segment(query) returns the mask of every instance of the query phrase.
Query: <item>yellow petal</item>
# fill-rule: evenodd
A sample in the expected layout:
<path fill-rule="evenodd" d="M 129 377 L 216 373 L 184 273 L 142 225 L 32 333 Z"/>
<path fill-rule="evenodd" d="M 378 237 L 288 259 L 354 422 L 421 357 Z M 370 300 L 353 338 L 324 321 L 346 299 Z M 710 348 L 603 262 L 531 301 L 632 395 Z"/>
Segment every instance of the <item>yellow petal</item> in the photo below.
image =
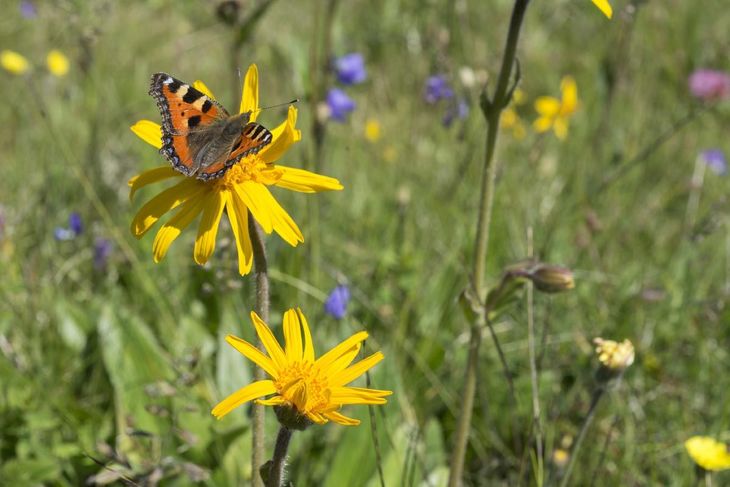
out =
<path fill-rule="evenodd" d="M 541 115 L 545 117 L 550 117 L 554 116 L 558 114 L 560 109 L 561 103 L 559 100 L 553 97 L 546 96 L 542 96 L 537 98 L 534 104 L 535 110 Z"/>
<path fill-rule="evenodd" d="M 273 197 L 265 186 L 257 182 L 251 181 L 245 181 L 238 185 L 234 186 L 235 193 L 242 202 L 249 210 L 253 216 L 267 234 L 270 234 L 273 230 L 273 225 L 271 212 L 268 206 L 266 206 L 266 202 L 270 201 Z"/>
<path fill-rule="evenodd" d="M 259 366 L 273 378 L 278 380 L 278 370 L 271 359 L 261 352 L 258 348 L 244 340 L 233 335 L 226 335 L 226 341 L 244 356 Z"/>
<path fill-rule="evenodd" d="M 282 369 L 286 366 L 287 362 L 285 353 L 268 326 L 253 310 L 250 315 L 255 328 L 258 335 L 269 356 L 270 356 L 278 370 Z"/>
<path fill-rule="evenodd" d="M 345 385 L 351 382 L 360 376 L 379 362 L 384 358 L 382 352 L 377 352 L 360 361 L 341 372 L 337 373 L 331 378 L 330 383 L 332 387 Z"/>
<path fill-rule="evenodd" d="M 348 426 L 356 426 L 360 424 L 359 420 L 345 416 L 338 412 L 335 411 L 331 412 L 324 413 L 324 416 L 328 418 L 328 419 L 341 425 Z"/>
<path fill-rule="evenodd" d="M 52 74 L 58 77 L 63 77 L 68 73 L 70 64 L 68 58 L 64 54 L 57 50 L 51 50 L 48 54 L 46 59 L 48 68 L 51 73 Z"/>
<path fill-rule="evenodd" d="M 255 382 L 244 387 L 235 392 L 222 401 L 213 408 L 212 413 L 216 418 L 220 419 L 235 408 L 251 400 L 259 398 L 276 392 L 274 384 L 271 380 L 264 380 Z"/>
<path fill-rule="evenodd" d="M 133 220 L 131 226 L 131 231 L 138 239 L 151 228 L 161 216 L 185 202 L 189 200 L 197 198 L 208 189 L 204 184 L 192 178 L 185 178 L 173 186 L 161 192 L 149 201 L 138 211 Z"/>
<path fill-rule="evenodd" d="M 280 237 L 292 246 L 296 246 L 305 240 L 298 226 L 291 217 L 279 204 L 272 195 L 270 199 L 267 203 L 270 209 L 273 227 L 274 229 Z"/>
<path fill-rule="evenodd" d="M 258 404 L 266 406 L 276 406 L 285 404 L 287 402 L 283 397 L 279 396 L 275 396 L 269 399 L 259 399 L 255 400 L 255 403 Z"/>
<path fill-rule="evenodd" d="M 210 90 L 205 83 L 200 80 L 196 80 L 193 84 L 193 87 L 199 91 L 203 93 L 210 98 L 210 99 L 215 100 L 215 98 Z"/>
<path fill-rule="evenodd" d="M 204 205 L 203 213 L 199 224 L 198 233 L 195 241 L 194 250 L 194 261 L 200 265 L 205 264 L 214 251 L 216 238 L 225 202 L 223 197 L 220 191 L 213 191 Z"/>
<path fill-rule="evenodd" d="M 329 367 L 332 363 L 349 350 L 355 345 L 367 339 L 369 333 L 362 331 L 353 335 L 323 355 L 316 361 L 315 365 L 319 367 L 323 370 Z"/>
<path fill-rule="evenodd" d="M 562 105 L 560 111 L 562 115 L 572 114 L 577 108 L 578 104 L 577 85 L 574 78 L 570 76 L 565 76 L 561 81 L 561 89 Z"/>
<path fill-rule="evenodd" d="M 327 418 L 321 414 L 311 411 L 307 411 L 309 412 L 305 412 L 305 415 L 314 423 L 322 425 L 327 423 Z"/>
<path fill-rule="evenodd" d="M 533 122 L 533 126 L 538 133 L 542 133 L 548 131 L 552 126 L 554 121 L 553 118 L 545 117 L 540 117 Z"/>
<path fill-rule="evenodd" d="M 206 195 L 204 194 L 198 197 L 189 199 L 168 222 L 163 225 L 157 233 L 153 242 L 153 259 L 157 264 L 162 260 L 173 241 L 181 234 L 182 230 L 192 223 L 192 221 L 196 218 L 203 208 Z"/>
<path fill-rule="evenodd" d="M 612 8 L 608 1 L 606 0 L 592 0 L 593 4 L 600 9 L 603 14 L 610 19 L 611 17 L 612 19 Z"/>
<path fill-rule="evenodd" d="M 298 362 L 302 360 L 303 352 L 301 329 L 297 312 L 293 309 L 290 309 L 285 312 L 283 320 L 283 325 L 285 341 L 285 350 L 289 361 Z"/>
<path fill-rule="evenodd" d="M 136 191 L 145 186 L 174 176 L 182 176 L 182 174 L 176 171 L 171 166 L 162 166 L 144 172 L 131 178 L 128 182 L 128 186 L 130 186 L 130 192 L 129 197 L 131 201 Z"/>
<path fill-rule="evenodd" d="M 283 170 L 283 174 L 275 184 L 280 187 L 298 192 L 309 193 L 313 193 L 331 190 L 342 190 L 343 187 L 337 179 L 300 169 L 284 166 L 277 165 L 276 168 Z"/>
<path fill-rule="evenodd" d="M 315 353 L 311 333 L 306 319 L 301 309 L 297 308 L 297 312 L 302 328 L 304 336 L 304 343 L 303 358 L 305 361 L 313 363 L 315 360 Z"/>
<path fill-rule="evenodd" d="M 19 75 L 25 73 L 30 67 L 28 62 L 25 57 L 15 51 L 7 50 L 2 50 L 0 53 L 0 64 L 4 69 L 13 74 Z"/>
<path fill-rule="evenodd" d="M 342 405 L 351 404 L 384 404 L 388 402 L 383 398 L 390 395 L 391 395 L 393 391 L 383 391 L 363 388 L 345 387 L 337 387 L 331 389 L 330 402 Z"/>
<path fill-rule="evenodd" d="M 568 126 L 566 118 L 557 118 L 554 123 L 553 128 L 556 135 L 560 140 L 564 140 L 566 138 L 568 131 Z"/>
<path fill-rule="evenodd" d="M 160 125 L 149 120 L 140 120 L 132 126 L 130 128 L 136 135 L 149 144 L 159 149 L 162 147 L 162 130 Z"/>
<path fill-rule="evenodd" d="M 260 151 L 259 156 L 265 163 L 272 163 L 279 159 L 289 148 L 293 144 L 301 140 L 301 132 L 295 128 L 297 117 L 297 109 L 293 106 L 289 106 L 287 120 L 272 130 L 272 142 Z"/>
<path fill-rule="evenodd" d="M 237 249 L 240 275 L 245 275 L 249 273 L 252 267 L 253 261 L 253 255 L 248 226 L 248 210 L 234 193 L 228 191 L 223 193 L 226 199 L 227 215 L 233 231 Z"/>
<path fill-rule="evenodd" d="M 251 112 L 251 116 L 250 121 L 255 121 L 258 115 L 259 100 L 258 83 L 258 72 L 256 64 L 249 65 L 243 84 L 242 96 L 239 113 Z"/>
<path fill-rule="evenodd" d="M 335 360 L 331 363 L 327 369 L 327 375 L 334 375 L 342 371 L 347 368 L 358 355 L 362 347 L 362 342 L 354 345 L 348 350 L 343 353 Z"/>

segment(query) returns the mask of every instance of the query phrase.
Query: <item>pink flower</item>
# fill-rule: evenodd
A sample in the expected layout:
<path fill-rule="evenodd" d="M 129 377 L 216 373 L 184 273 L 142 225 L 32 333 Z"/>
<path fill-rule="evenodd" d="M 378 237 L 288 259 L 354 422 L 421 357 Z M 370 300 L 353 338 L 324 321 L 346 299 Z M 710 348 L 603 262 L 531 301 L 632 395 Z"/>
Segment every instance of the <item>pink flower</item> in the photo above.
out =
<path fill-rule="evenodd" d="M 689 87 L 692 95 L 705 101 L 710 101 L 723 99 L 730 96 L 730 75 L 720 71 L 708 69 L 701 69 L 694 72 L 689 78 Z"/>

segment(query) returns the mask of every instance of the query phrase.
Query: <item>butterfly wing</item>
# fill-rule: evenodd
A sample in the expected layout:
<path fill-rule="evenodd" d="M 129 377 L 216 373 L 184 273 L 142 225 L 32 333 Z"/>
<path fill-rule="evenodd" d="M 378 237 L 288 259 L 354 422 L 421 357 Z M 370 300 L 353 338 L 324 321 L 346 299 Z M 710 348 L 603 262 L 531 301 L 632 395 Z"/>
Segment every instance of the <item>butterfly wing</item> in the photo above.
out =
<path fill-rule="evenodd" d="M 188 176 L 193 175 L 196 171 L 194 167 L 194 151 L 190 146 L 189 134 L 194 131 L 200 131 L 229 117 L 228 113 L 221 105 L 193 87 L 165 73 L 157 73 L 152 76 L 149 94 L 154 97 L 162 116 L 163 145 L 160 151 L 176 170 Z"/>
<path fill-rule="evenodd" d="M 229 168 L 240 161 L 244 157 L 257 153 L 272 141 L 273 137 L 270 131 L 258 123 L 252 122 L 246 124 L 240 132 L 240 136 L 236 141 L 230 151 L 210 165 L 202 168 L 198 173 L 197 177 L 204 180 L 213 179 L 222 175 Z"/>

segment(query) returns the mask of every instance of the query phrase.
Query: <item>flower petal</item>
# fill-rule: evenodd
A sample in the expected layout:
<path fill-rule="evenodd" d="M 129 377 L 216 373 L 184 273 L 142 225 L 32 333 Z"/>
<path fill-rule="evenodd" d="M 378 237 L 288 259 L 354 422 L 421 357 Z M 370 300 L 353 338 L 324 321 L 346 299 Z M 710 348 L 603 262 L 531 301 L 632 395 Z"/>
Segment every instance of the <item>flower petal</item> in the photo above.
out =
<path fill-rule="evenodd" d="M 287 363 L 287 359 L 284 350 L 283 350 L 268 326 L 253 310 L 250 315 L 258 336 L 277 369 L 281 369 L 285 367 Z"/>
<path fill-rule="evenodd" d="M 384 404 L 388 402 L 383 398 L 392 395 L 392 391 L 376 390 L 364 388 L 346 387 L 335 387 L 331 389 L 330 402 L 342 405 L 349 404 Z"/>
<path fill-rule="evenodd" d="M 272 130 L 272 142 L 260 151 L 259 157 L 267 163 L 272 163 L 279 159 L 289 148 L 293 144 L 301 140 L 301 132 L 295 128 L 297 117 L 297 108 L 290 105 L 287 114 L 287 120 Z"/>
<path fill-rule="evenodd" d="M 285 341 L 285 350 L 288 360 L 292 362 L 298 362 L 302 360 L 303 352 L 301 328 L 297 312 L 293 309 L 290 309 L 285 312 L 283 320 L 283 325 Z"/>
<path fill-rule="evenodd" d="M 274 229 L 280 237 L 292 246 L 296 246 L 305 240 L 298 226 L 287 212 L 279 204 L 272 195 L 269 204 L 271 211 L 273 226 Z"/>
<path fill-rule="evenodd" d="M 575 79 L 570 76 L 565 76 L 561 81 L 561 91 L 562 105 L 560 111 L 561 115 L 568 115 L 573 113 L 577 108 L 578 104 L 577 85 Z"/>
<path fill-rule="evenodd" d="M 226 341 L 244 356 L 256 364 L 269 374 L 273 379 L 278 379 L 278 370 L 271 359 L 253 345 L 242 339 L 230 334 L 226 336 Z"/>
<path fill-rule="evenodd" d="M 357 343 L 335 360 L 333 361 L 327 369 L 327 374 L 333 376 L 338 373 L 346 369 L 352 362 L 356 358 L 362 347 L 362 343 Z"/>
<path fill-rule="evenodd" d="M 240 275 L 245 275 L 249 273 L 252 267 L 253 261 L 253 253 L 248 226 L 248 210 L 236 194 L 226 191 L 222 193 L 226 199 L 227 215 L 233 231 L 238 254 L 239 272 Z"/>
<path fill-rule="evenodd" d="M 244 403 L 276 392 L 273 381 L 269 380 L 264 380 L 255 382 L 244 387 L 235 392 L 216 405 L 211 412 L 216 418 L 220 419 L 237 407 Z"/>
<path fill-rule="evenodd" d="M 331 386 L 334 387 L 348 384 L 360 376 L 379 362 L 384 358 L 382 352 L 377 352 L 360 361 L 341 372 L 331 377 L 330 382 Z"/>
<path fill-rule="evenodd" d="M 174 176 L 182 176 L 182 174 L 175 170 L 170 166 L 161 166 L 144 172 L 131 178 L 128 182 L 128 186 L 130 186 L 130 192 L 129 197 L 131 201 L 136 191 L 145 186 Z"/>
<path fill-rule="evenodd" d="M 338 412 L 334 411 L 330 412 L 324 413 L 324 416 L 328 418 L 328 419 L 341 425 L 348 426 L 356 426 L 360 424 L 360 420 L 359 420 L 345 416 Z"/>
<path fill-rule="evenodd" d="M 251 64 L 248 69 L 244 79 L 243 85 L 242 96 L 239 113 L 251 112 L 250 122 L 255 121 L 258 115 L 259 100 L 258 79 L 258 72 L 256 64 Z"/>
<path fill-rule="evenodd" d="M 130 127 L 130 128 L 136 135 L 149 144 L 159 149 L 162 147 L 162 130 L 160 125 L 150 120 L 140 120 Z"/>
<path fill-rule="evenodd" d="M 182 230 L 192 223 L 192 222 L 203 209 L 207 195 L 204 193 L 193 198 L 188 199 L 172 218 L 162 226 L 157 233 L 153 242 L 153 259 L 158 264 L 164 257 L 172 242 L 181 234 Z"/>
<path fill-rule="evenodd" d="M 145 234 L 157 221 L 161 216 L 185 202 L 199 196 L 204 193 L 207 188 L 205 185 L 192 178 L 185 178 L 173 186 L 163 191 L 154 197 L 149 201 L 138 211 L 133 220 L 131 226 L 132 233 L 138 238 Z"/>
<path fill-rule="evenodd" d="M 324 370 L 332 365 L 332 363 L 344 354 L 348 352 L 353 346 L 367 339 L 369 333 L 362 331 L 353 335 L 333 348 L 318 359 L 314 364 Z"/>
<path fill-rule="evenodd" d="M 557 99 L 553 97 L 547 96 L 542 96 L 537 98 L 534 104 L 535 110 L 541 115 L 547 117 L 552 117 L 558 114 L 560 110 L 561 102 Z"/>
<path fill-rule="evenodd" d="M 611 17 L 612 19 L 612 8 L 608 1 L 606 0 L 592 0 L 593 4 L 598 8 L 599 8 L 604 15 L 610 19 Z"/>
<path fill-rule="evenodd" d="M 314 364 L 315 358 L 315 354 L 311 332 L 306 319 L 303 313 L 300 308 L 297 308 L 297 312 L 302 328 L 304 337 L 304 341 L 303 360 Z"/>
<path fill-rule="evenodd" d="M 266 406 L 276 406 L 285 404 L 287 402 L 283 397 L 279 396 L 275 396 L 269 399 L 263 399 L 265 400 L 259 399 L 255 400 L 255 403 Z"/>
<path fill-rule="evenodd" d="M 308 171 L 296 168 L 277 165 L 276 168 L 284 170 L 282 176 L 274 185 L 291 190 L 306 193 L 313 193 L 331 190 L 342 190 L 343 187 L 337 179 Z"/>
<path fill-rule="evenodd" d="M 204 82 L 200 80 L 196 80 L 193 84 L 192 86 L 196 89 L 204 94 L 210 98 L 210 99 L 215 100 L 215 98 L 211 91 Z"/>
<path fill-rule="evenodd" d="M 208 199 L 205 203 L 202 216 L 199 224 L 198 233 L 195 241 L 194 250 L 194 261 L 200 265 L 205 264 L 214 251 L 216 238 L 222 214 L 225 204 L 225 199 L 220 191 L 213 191 Z"/>
<path fill-rule="evenodd" d="M 549 130 L 552 126 L 554 122 L 554 119 L 550 117 L 540 117 L 533 122 L 533 126 L 538 133 L 543 133 Z"/>
<path fill-rule="evenodd" d="M 235 193 L 267 234 L 271 233 L 273 229 L 272 217 L 270 209 L 266 206 L 266 202 L 273 198 L 267 188 L 262 184 L 252 181 L 245 181 L 240 184 L 234 186 Z"/>
<path fill-rule="evenodd" d="M 566 138 L 568 131 L 568 126 L 567 119 L 560 117 L 555 120 L 553 127 L 553 129 L 556 135 L 560 140 L 564 140 Z"/>

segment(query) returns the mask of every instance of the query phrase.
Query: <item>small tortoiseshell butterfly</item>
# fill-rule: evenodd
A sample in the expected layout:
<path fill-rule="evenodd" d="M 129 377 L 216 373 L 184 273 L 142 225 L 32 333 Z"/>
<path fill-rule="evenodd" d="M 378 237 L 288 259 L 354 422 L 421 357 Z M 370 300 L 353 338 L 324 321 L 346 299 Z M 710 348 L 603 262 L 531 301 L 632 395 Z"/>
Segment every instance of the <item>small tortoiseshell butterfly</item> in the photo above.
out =
<path fill-rule="evenodd" d="M 154 97 L 162 116 L 162 137 L 163 145 L 160 151 L 176 170 L 187 176 L 194 176 L 198 179 L 205 181 L 221 177 L 228 169 L 249 154 L 255 154 L 272 141 L 272 133 L 260 124 L 250 121 L 251 111 L 231 116 L 221 105 L 193 87 L 180 81 L 165 73 L 157 73 L 152 76 L 149 94 Z"/>

